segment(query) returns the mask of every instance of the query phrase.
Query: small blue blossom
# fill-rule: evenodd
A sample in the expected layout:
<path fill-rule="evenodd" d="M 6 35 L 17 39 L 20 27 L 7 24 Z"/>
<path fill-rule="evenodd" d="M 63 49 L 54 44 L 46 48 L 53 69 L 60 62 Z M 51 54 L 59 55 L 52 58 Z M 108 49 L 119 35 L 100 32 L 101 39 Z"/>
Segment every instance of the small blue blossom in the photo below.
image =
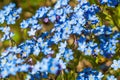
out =
<path fill-rule="evenodd" d="M 37 56 L 39 55 L 40 51 L 40 50 L 39 46 L 35 45 L 37 46 L 34 46 L 34 49 L 33 54 Z"/>
<path fill-rule="evenodd" d="M 80 43 L 79 41 L 78 46 L 79 46 L 78 49 L 79 50 L 83 52 L 84 52 L 87 46 L 85 42 L 84 43 Z"/>
<path fill-rule="evenodd" d="M 22 20 L 24 21 L 20 24 L 21 28 L 27 28 L 28 26 L 28 22 L 24 20 Z"/>
<path fill-rule="evenodd" d="M 43 7 L 39 8 L 36 12 L 35 17 L 39 19 L 40 18 L 41 18 L 47 13 L 50 8 L 51 7 Z"/>
<path fill-rule="evenodd" d="M 115 70 L 116 70 L 120 68 L 120 60 L 113 60 L 113 64 L 110 66 Z"/>
<path fill-rule="evenodd" d="M 61 41 L 61 37 L 59 36 L 62 34 L 58 33 L 56 34 L 55 34 L 51 40 L 56 44 L 60 41 Z"/>
<path fill-rule="evenodd" d="M 15 24 L 15 17 L 14 17 L 11 15 L 10 15 L 6 18 L 7 24 Z"/>
<path fill-rule="evenodd" d="M 92 54 L 92 50 L 89 46 L 88 48 L 85 48 L 85 55 L 91 55 Z"/>
<path fill-rule="evenodd" d="M 117 80 L 117 78 L 116 78 L 112 75 L 110 76 L 109 77 L 108 75 L 107 80 Z"/>
<path fill-rule="evenodd" d="M 49 69 L 50 73 L 55 74 L 57 73 L 58 69 L 57 65 L 52 65 L 52 67 L 51 65 Z"/>
<path fill-rule="evenodd" d="M 63 6 L 64 6 L 68 5 L 68 1 L 70 0 L 58 0 L 54 7 L 54 9 L 57 9 Z"/>
<path fill-rule="evenodd" d="M 28 35 L 31 36 L 35 36 L 36 30 L 32 29 L 29 31 L 28 30 Z"/>
<path fill-rule="evenodd" d="M 67 62 L 74 59 L 72 50 L 70 49 L 67 50 L 66 48 L 64 55 L 63 53 L 64 56 L 63 56 Z"/>

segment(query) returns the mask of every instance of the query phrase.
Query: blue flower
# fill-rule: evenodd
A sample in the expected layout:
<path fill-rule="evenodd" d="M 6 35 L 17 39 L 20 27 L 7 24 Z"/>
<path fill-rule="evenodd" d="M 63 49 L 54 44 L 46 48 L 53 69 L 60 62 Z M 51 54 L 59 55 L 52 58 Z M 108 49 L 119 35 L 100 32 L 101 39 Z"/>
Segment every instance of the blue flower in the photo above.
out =
<path fill-rule="evenodd" d="M 63 28 L 63 32 L 69 34 L 73 33 L 72 32 L 71 27 L 68 23 L 68 25 L 65 25 Z"/>
<path fill-rule="evenodd" d="M 40 63 L 40 71 L 43 72 L 47 72 L 49 67 L 48 67 L 50 63 L 48 63 L 50 59 L 51 58 L 43 58 L 41 62 Z"/>
<path fill-rule="evenodd" d="M 55 34 L 51 40 L 56 44 L 60 41 L 61 41 L 61 37 L 59 36 L 62 34 L 58 33 L 56 34 Z"/>
<path fill-rule="evenodd" d="M 4 69 L 1 73 L 2 77 L 3 78 L 7 77 L 9 74 L 8 70 Z"/>
<path fill-rule="evenodd" d="M 100 0 L 100 3 L 103 4 L 107 3 L 109 1 L 107 0 Z"/>
<path fill-rule="evenodd" d="M 31 46 L 26 44 L 24 44 L 20 46 L 22 50 L 21 53 L 22 57 L 28 57 L 31 52 Z"/>
<path fill-rule="evenodd" d="M 16 18 L 11 15 L 10 15 L 6 18 L 7 24 L 15 24 L 15 22 Z"/>
<path fill-rule="evenodd" d="M 31 36 L 35 36 L 36 30 L 32 29 L 29 31 L 28 30 L 28 35 Z"/>
<path fill-rule="evenodd" d="M 63 6 L 64 6 L 68 5 L 68 1 L 70 0 L 58 0 L 54 7 L 54 9 L 57 9 Z"/>
<path fill-rule="evenodd" d="M 19 72 L 27 72 L 30 66 L 31 65 L 25 64 L 18 66 L 19 70 Z"/>
<path fill-rule="evenodd" d="M 37 46 L 34 46 L 34 49 L 33 54 L 37 56 L 39 55 L 40 51 L 40 50 L 39 46 L 35 45 Z"/>
<path fill-rule="evenodd" d="M 78 34 L 80 35 L 82 32 L 83 29 L 84 31 L 84 28 L 78 24 L 74 26 L 73 27 L 72 29 L 73 33 Z"/>
<path fill-rule="evenodd" d="M 31 75 L 32 74 L 36 74 L 40 69 L 40 62 L 37 61 L 37 62 L 32 69 Z"/>
<path fill-rule="evenodd" d="M 116 70 L 120 68 L 120 60 L 116 61 L 118 60 L 113 60 L 113 64 L 110 66 L 115 70 Z"/>
<path fill-rule="evenodd" d="M 63 10 L 65 14 L 68 14 L 73 12 L 72 7 L 70 5 L 66 5 L 68 6 L 64 7 L 64 10 Z"/>
<path fill-rule="evenodd" d="M 92 24 L 95 24 L 99 22 L 98 17 L 94 15 L 89 15 L 88 20 L 90 20 Z"/>
<path fill-rule="evenodd" d="M 18 69 L 15 65 L 9 68 L 9 74 L 13 75 L 17 75 L 16 74 L 18 70 Z"/>
<path fill-rule="evenodd" d="M 63 58 L 64 57 L 67 62 L 74 59 L 72 50 L 70 49 L 67 50 L 66 48 Z"/>
<path fill-rule="evenodd" d="M 54 15 L 52 16 L 50 16 L 49 19 L 52 23 L 53 22 L 56 20 L 56 16 Z"/>
<path fill-rule="evenodd" d="M 62 14 L 64 15 L 60 16 L 60 20 L 58 21 L 62 22 L 65 22 L 67 15 L 66 14 Z"/>
<path fill-rule="evenodd" d="M 107 49 L 109 50 L 106 52 L 113 54 L 115 54 L 116 46 L 115 46 L 111 44 L 109 44 Z"/>
<path fill-rule="evenodd" d="M 117 80 L 117 78 L 116 78 L 112 75 L 110 76 L 109 77 L 108 75 L 107 80 Z"/>
<path fill-rule="evenodd" d="M 60 16 L 61 15 L 63 14 L 63 9 L 57 9 L 56 12 L 56 14 Z"/>
<path fill-rule="evenodd" d="M 92 48 L 88 47 L 89 48 L 85 48 L 85 55 L 91 55 L 92 53 Z"/>
<path fill-rule="evenodd" d="M 97 55 L 99 55 L 97 54 L 101 51 L 100 50 L 97 46 L 95 49 L 94 47 L 94 52 L 93 53 Z"/>
<path fill-rule="evenodd" d="M 60 70 L 66 69 L 66 62 L 62 62 L 64 61 L 60 59 L 58 63 L 59 63 L 61 69 Z"/>
<path fill-rule="evenodd" d="M 66 40 L 65 42 L 60 42 L 60 46 L 59 47 L 60 49 L 64 49 L 67 45 L 67 44 Z"/>
<path fill-rule="evenodd" d="M 54 10 L 50 10 L 47 15 L 49 17 L 55 15 L 55 11 Z"/>
<path fill-rule="evenodd" d="M 51 50 L 53 49 L 46 47 L 41 51 L 46 55 L 51 54 L 53 54 L 55 52 Z"/>
<path fill-rule="evenodd" d="M 82 51 L 83 53 L 85 50 L 87 46 L 85 41 L 84 43 L 78 42 L 78 50 Z"/>
<path fill-rule="evenodd" d="M 23 20 L 22 24 L 21 22 L 20 24 L 21 28 L 27 28 L 29 24 L 28 23 L 27 21 Z"/>
<path fill-rule="evenodd" d="M 44 49 L 44 48 L 48 47 L 48 43 L 46 42 L 40 42 L 40 48 Z M 43 49 L 43 51 L 44 51 L 44 50 Z"/>
<path fill-rule="evenodd" d="M 40 8 L 36 11 L 35 18 L 39 19 L 40 18 L 44 17 L 44 16 L 48 11 L 50 8 L 51 7 L 42 7 Z"/>
<path fill-rule="evenodd" d="M 49 66 L 49 72 L 53 74 L 57 74 L 58 70 L 59 70 L 58 65 L 57 67 L 54 63 L 52 66 Z"/>
<path fill-rule="evenodd" d="M 13 3 L 11 3 L 3 7 L 4 13 L 6 16 L 13 10 L 13 7 L 14 9 L 16 5 Z"/>

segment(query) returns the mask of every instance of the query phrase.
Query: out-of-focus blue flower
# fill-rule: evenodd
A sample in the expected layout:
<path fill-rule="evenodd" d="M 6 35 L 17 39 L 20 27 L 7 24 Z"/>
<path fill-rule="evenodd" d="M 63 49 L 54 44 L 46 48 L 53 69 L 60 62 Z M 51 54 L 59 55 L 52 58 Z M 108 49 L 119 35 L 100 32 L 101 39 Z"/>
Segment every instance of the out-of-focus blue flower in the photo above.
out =
<path fill-rule="evenodd" d="M 74 59 L 72 50 L 70 49 L 66 49 L 64 54 L 63 55 L 63 56 L 67 62 Z"/>
<path fill-rule="evenodd" d="M 44 17 L 44 16 L 48 11 L 50 8 L 51 7 L 42 7 L 40 8 L 36 11 L 35 18 L 39 19 L 43 17 Z"/>
<path fill-rule="evenodd" d="M 118 0 L 100 0 L 101 5 L 102 4 L 106 4 L 111 7 L 114 7 L 118 5 Z"/>
<path fill-rule="evenodd" d="M 64 49 L 67 45 L 67 44 L 66 40 L 63 44 L 61 41 L 59 48 L 61 49 Z"/>
<path fill-rule="evenodd" d="M 56 12 L 56 14 L 60 16 L 61 15 L 63 14 L 63 9 L 57 9 Z"/>
<path fill-rule="evenodd" d="M 32 70 L 31 74 L 36 74 L 39 70 L 40 72 L 40 62 L 38 62 L 34 65 L 34 69 L 33 67 Z"/>
<path fill-rule="evenodd" d="M 37 45 L 33 47 L 35 48 L 34 49 L 33 54 L 37 56 L 39 55 L 40 51 L 40 49 L 38 45 Z"/>
<path fill-rule="evenodd" d="M 27 72 L 30 66 L 31 65 L 25 64 L 18 66 L 19 70 L 18 72 Z"/>
<path fill-rule="evenodd" d="M 85 50 L 85 49 L 87 46 L 85 42 L 84 43 L 80 43 L 79 41 L 78 46 L 78 50 L 82 51 L 83 53 Z"/>
<path fill-rule="evenodd" d="M 0 23 L 4 23 L 5 18 L 4 13 L 1 9 L 0 14 Z"/>
<path fill-rule="evenodd" d="M 28 30 L 28 35 L 31 36 L 35 36 L 36 30 L 32 29 L 29 31 Z"/>
<path fill-rule="evenodd" d="M 55 34 L 51 40 L 56 44 L 60 41 L 61 41 L 61 36 L 60 38 L 61 33 L 56 33 L 58 34 Z"/>
<path fill-rule="evenodd" d="M 22 20 L 24 21 L 20 24 L 21 28 L 27 28 L 28 26 L 28 22 L 24 20 Z"/>
<path fill-rule="evenodd" d="M 64 13 L 68 14 L 73 12 L 72 7 L 70 5 L 66 5 L 68 6 L 64 7 L 64 11 L 63 9 Z"/>
<path fill-rule="evenodd" d="M 72 31 L 74 34 L 79 34 L 80 35 L 84 29 L 81 25 L 78 24 L 78 25 L 73 26 Z"/>
<path fill-rule="evenodd" d="M 92 50 L 89 46 L 88 48 L 85 48 L 85 55 L 91 55 L 92 54 Z"/>
<path fill-rule="evenodd" d="M 11 15 L 10 15 L 6 18 L 7 24 L 15 24 L 15 18 Z"/>
<path fill-rule="evenodd" d="M 59 68 L 58 67 L 57 65 L 51 64 L 53 65 L 49 67 L 49 72 L 53 74 L 56 74 L 57 73 Z"/>
<path fill-rule="evenodd" d="M 107 49 L 109 50 L 106 52 L 110 53 L 115 54 L 116 46 L 115 44 L 115 46 L 111 44 L 109 44 Z"/>
<path fill-rule="evenodd" d="M 68 5 L 68 1 L 70 0 L 58 0 L 54 7 L 54 9 L 57 9 L 63 6 L 64 6 Z"/>
<path fill-rule="evenodd" d="M 21 46 L 20 46 L 22 50 L 21 53 L 22 57 L 28 57 L 31 52 L 31 46 L 27 44 L 21 44 Z"/>
<path fill-rule="evenodd" d="M 115 70 L 116 70 L 120 68 L 120 60 L 113 60 L 113 64 L 110 66 Z"/>
<path fill-rule="evenodd" d="M 2 39 L 1 37 L 0 41 L 9 40 L 14 36 L 14 33 L 12 32 L 10 32 L 10 27 L 8 26 L 6 27 L 1 27 L 1 29 L 0 30 L 4 33 Z"/>
<path fill-rule="evenodd" d="M 55 52 L 51 50 L 53 49 L 46 47 L 41 51 L 46 55 L 51 54 L 53 54 Z"/>
<path fill-rule="evenodd" d="M 5 69 L 1 72 L 2 78 L 3 78 L 7 77 L 9 74 L 8 70 L 5 70 Z"/>
<path fill-rule="evenodd" d="M 117 78 L 116 78 L 112 75 L 110 76 L 109 77 L 108 75 L 107 80 L 117 80 Z"/>

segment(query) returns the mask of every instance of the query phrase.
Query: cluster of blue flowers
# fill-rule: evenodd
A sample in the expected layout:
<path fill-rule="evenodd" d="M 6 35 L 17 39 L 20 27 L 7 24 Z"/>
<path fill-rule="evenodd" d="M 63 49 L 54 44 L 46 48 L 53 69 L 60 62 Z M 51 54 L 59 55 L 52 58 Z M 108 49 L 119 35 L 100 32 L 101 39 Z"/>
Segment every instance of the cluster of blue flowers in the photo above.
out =
<path fill-rule="evenodd" d="M 96 27 L 95 29 L 90 30 L 90 32 L 88 32 L 90 35 L 93 34 L 92 36 L 96 39 L 98 40 L 96 41 L 97 40 L 93 40 L 93 42 L 91 37 L 90 40 L 85 37 L 86 36 L 80 37 L 80 39 L 78 41 L 78 50 L 79 50 L 85 53 L 85 55 L 96 55 L 100 54 L 104 56 L 109 58 L 113 56 L 115 53 L 116 48 L 116 44 L 120 42 L 119 41 L 118 38 L 120 37 L 120 33 L 116 32 L 113 32 L 111 28 L 104 25 L 100 27 Z"/>
<path fill-rule="evenodd" d="M 95 70 L 93 70 L 90 68 L 86 68 L 81 72 L 79 72 L 76 80 L 102 80 L 102 79 L 104 75 L 102 73 Z M 108 78 L 105 80 L 116 80 L 118 79 L 113 76 L 115 75 L 111 75 L 106 77 Z"/>
<path fill-rule="evenodd" d="M 15 24 L 15 21 L 20 17 L 19 14 L 21 13 L 22 9 L 20 8 L 17 9 L 15 4 L 13 3 L 8 4 L 10 5 L 4 6 L 2 10 L 0 10 L 0 15 L 1 19 L 0 17 L 0 23 L 4 23 L 5 21 L 8 25 L 11 24 Z"/>
<path fill-rule="evenodd" d="M 118 32 L 113 32 L 111 28 L 104 25 L 100 27 L 100 26 L 97 27 L 93 29 L 90 27 L 88 23 L 93 24 L 97 24 L 99 21 L 97 16 L 95 15 L 101 10 L 98 6 L 94 4 L 90 5 L 90 3 L 85 0 L 78 0 L 79 3 L 74 7 L 69 6 L 69 0 L 58 0 L 54 7 L 42 7 L 37 10 L 34 16 L 26 20 L 24 20 L 20 23 L 20 27 L 23 29 L 30 29 L 30 31 L 28 31 L 28 35 L 33 37 L 31 39 L 24 42 L 23 42 L 17 46 L 7 48 L 4 52 L 1 53 L 0 60 L 0 78 L 5 78 L 9 76 L 10 75 L 16 75 L 16 73 L 20 72 L 24 72 L 28 73 L 28 75 L 26 79 L 27 80 L 34 78 L 39 79 L 42 77 L 46 78 L 48 73 L 55 74 L 59 74 L 61 70 L 65 70 L 66 68 L 66 64 L 70 62 L 69 61 L 74 59 L 73 53 L 74 55 L 74 53 L 73 49 L 70 49 L 68 44 L 68 40 L 69 40 L 71 35 L 75 36 L 74 40 L 73 45 L 77 45 L 77 50 L 78 50 L 86 55 L 93 55 L 98 56 L 96 55 L 100 54 L 106 57 L 111 57 L 115 54 L 116 44 L 119 43 L 118 37 L 119 38 L 120 37 L 120 33 Z M 15 20 L 19 18 L 19 14 L 21 13 L 21 8 L 16 9 L 14 4 L 12 3 L 2 9 L 0 13 L 1 18 L 0 19 L 0 23 L 4 23 L 2 22 L 6 21 L 8 26 L 10 24 L 15 24 Z M 86 80 L 84 79 L 101 80 L 103 76 L 102 72 L 98 72 L 89 68 L 90 69 L 86 69 L 79 73 L 77 80 Z M 54 24 L 54 27 L 48 32 L 43 32 L 40 36 L 36 36 L 37 31 L 41 30 L 42 28 L 42 24 L 40 24 L 40 21 L 44 21 L 46 23 L 50 22 Z M 10 27 L 6 26 L 8 27 L 1 27 L 0 30 L 5 33 L 1 41 L 7 40 L 11 38 L 14 34 L 10 31 Z M 43 58 L 41 60 L 37 60 L 36 64 L 33 64 L 33 59 L 29 57 L 32 55 L 37 56 L 41 55 L 39 54 L 43 54 Z M 118 69 L 114 67 L 116 64 L 116 62 L 114 62 L 111 67 L 116 69 Z M 53 49 L 54 45 L 57 49 L 57 51 Z M 119 65 L 119 61 L 117 64 Z M 103 3 L 102 0 L 101 3 Z"/>
<path fill-rule="evenodd" d="M 82 72 L 78 73 L 78 75 L 77 80 L 102 80 L 102 79 L 104 75 L 102 73 L 95 70 L 93 70 L 90 68 L 85 68 Z"/>
<path fill-rule="evenodd" d="M 12 38 L 14 36 L 13 32 L 10 32 L 10 28 L 9 25 L 11 24 L 15 24 L 15 21 L 20 18 L 20 14 L 22 10 L 21 8 L 16 8 L 16 5 L 14 3 L 10 3 L 9 5 L 4 6 L 2 10 L 0 10 L 0 23 L 2 24 L 6 22 L 7 26 L 6 24 L 6 27 L 0 27 L 0 31 L 4 33 L 3 37 L 0 39 L 0 41 L 8 40 Z"/>

